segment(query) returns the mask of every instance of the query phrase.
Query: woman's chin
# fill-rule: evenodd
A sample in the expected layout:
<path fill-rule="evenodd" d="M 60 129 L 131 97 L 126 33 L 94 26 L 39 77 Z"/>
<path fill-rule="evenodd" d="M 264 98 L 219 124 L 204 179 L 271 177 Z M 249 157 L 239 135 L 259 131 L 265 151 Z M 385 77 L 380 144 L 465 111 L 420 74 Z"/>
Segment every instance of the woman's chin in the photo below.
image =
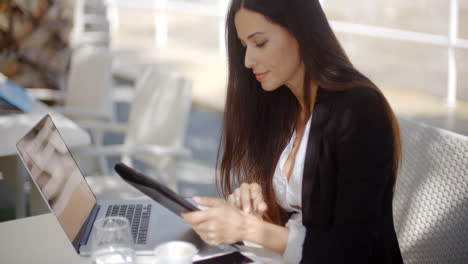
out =
<path fill-rule="evenodd" d="M 266 83 L 260 82 L 261 85 L 263 90 L 267 92 L 270 92 L 275 90 L 280 86 L 274 85 L 273 85 Z"/>

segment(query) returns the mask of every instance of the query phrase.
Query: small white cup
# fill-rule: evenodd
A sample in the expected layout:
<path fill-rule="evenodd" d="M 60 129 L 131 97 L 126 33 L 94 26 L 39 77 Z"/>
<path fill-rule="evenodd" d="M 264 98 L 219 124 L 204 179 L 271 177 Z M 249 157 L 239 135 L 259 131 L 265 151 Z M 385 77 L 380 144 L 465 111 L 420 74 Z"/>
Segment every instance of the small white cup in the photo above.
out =
<path fill-rule="evenodd" d="M 192 244 L 188 242 L 182 241 L 171 241 L 165 243 L 158 246 L 154 249 L 154 254 L 156 258 L 155 264 L 161 264 L 159 263 L 170 264 L 191 264 L 194 256 L 196 255 L 198 251 L 196 247 Z"/>

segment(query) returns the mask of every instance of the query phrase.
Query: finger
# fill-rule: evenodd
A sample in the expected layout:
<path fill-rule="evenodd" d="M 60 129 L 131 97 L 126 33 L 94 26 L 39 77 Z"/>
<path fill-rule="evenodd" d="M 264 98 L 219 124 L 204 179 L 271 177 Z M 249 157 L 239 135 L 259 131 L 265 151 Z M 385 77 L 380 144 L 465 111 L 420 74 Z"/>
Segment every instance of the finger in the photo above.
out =
<path fill-rule="evenodd" d="M 267 205 L 262 199 L 262 202 L 260 202 L 258 207 L 258 211 L 263 213 L 264 212 L 267 210 Z"/>
<path fill-rule="evenodd" d="M 207 221 L 210 215 L 209 216 L 209 212 L 205 211 L 196 211 L 192 212 L 182 213 L 181 216 L 186 223 L 191 226 L 195 226 L 198 225 L 203 222 Z"/>
<path fill-rule="evenodd" d="M 257 183 L 252 183 L 250 186 L 250 190 L 252 199 L 254 200 L 258 198 L 258 197 L 262 195 L 262 190 L 261 186 Z"/>
<path fill-rule="evenodd" d="M 234 206 L 236 206 L 235 194 L 234 196 L 234 194 L 230 194 L 228 197 L 228 203 Z"/>
<path fill-rule="evenodd" d="M 257 212 L 262 213 L 266 211 L 267 207 L 266 203 L 264 201 L 262 193 L 262 189 L 260 185 L 257 183 L 254 183 L 250 184 L 250 193 L 252 200 L 253 210 L 255 210 Z"/>
<path fill-rule="evenodd" d="M 258 205 L 257 206 L 257 207 L 254 212 L 254 215 L 257 217 L 262 217 L 266 211 L 267 210 L 267 206 L 266 203 L 263 202 Z"/>
<path fill-rule="evenodd" d="M 213 230 L 213 223 L 204 222 L 199 225 L 195 227 L 194 228 L 195 231 L 200 237 L 206 243 L 212 246 L 216 246 L 220 244 L 219 239 L 217 232 Z"/>
<path fill-rule="evenodd" d="M 255 211 L 259 211 L 259 205 L 263 202 L 263 198 L 260 185 L 256 183 L 254 183 L 250 185 L 250 194 L 252 201 L 253 210 Z"/>
<path fill-rule="evenodd" d="M 250 189 L 248 184 L 243 183 L 241 186 L 240 191 L 240 199 L 242 203 L 242 210 L 247 213 L 250 213 L 251 211 L 251 202 Z"/>
<path fill-rule="evenodd" d="M 260 195 L 257 195 L 256 199 L 253 200 L 253 204 L 255 211 L 262 213 L 266 211 L 267 207 L 267 205 L 264 200 L 262 194 L 258 194 Z"/>
<path fill-rule="evenodd" d="M 196 222 L 195 220 L 192 213 L 181 213 L 180 215 L 184 221 L 185 222 L 190 226 L 192 227 L 197 224 L 197 220 Z"/>
<path fill-rule="evenodd" d="M 206 243 L 211 246 L 214 246 L 215 247 L 220 245 L 220 243 L 219 243 L 214 239 L 210 239 L 209 237 L 205 237 L 204 239 L 202 238 L 205 242 Z"/>
<path fill-rule="evenodd" d="M 215 240 L 211 240 L 207 243 L 211 246 L 216 247 L 220 245 L 222 243 L 220 243 Z"/>
<path fill-rule="evenodd" d="M 241 190 L 242 189 L 238 188 L 234 191 L 234 195 L 235 203 L 234 203 L 240 210 L 241 208 L 241 199 L 240 201 L 241 194 Z"/>
<path fill-rule="evenodd" d="M 222 243 L 222 240 L 218 231 L 214 227 L 212 222 L 204 222 L 198 226 L 194 229 L 195 231 L 200 237 L 204 241 L 208 244 L 213 246 L 217 246 Z"/>
<path fill-rule="evenodd" d="M 207 233 L 202 231 L 197 228 L 194 228 L 195 233 L 197 233 L 204 242 L 210 245 L 212 245 L 213 241 Z"/>
<path fill-rule="evenodd" d="M 192 199 L 199 205 L 209 207 L 213 207 L 222 205 L 226 202 L 224 200 L 216 198 L 206 197 L 193 197 Z"/>

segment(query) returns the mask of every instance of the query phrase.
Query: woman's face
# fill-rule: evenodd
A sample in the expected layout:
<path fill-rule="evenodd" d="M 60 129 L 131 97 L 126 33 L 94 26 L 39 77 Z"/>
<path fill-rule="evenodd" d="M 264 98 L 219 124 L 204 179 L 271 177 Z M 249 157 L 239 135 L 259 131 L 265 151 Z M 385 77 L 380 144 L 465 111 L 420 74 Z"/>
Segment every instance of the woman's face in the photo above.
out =
<path fill-rule="evenodd" d="M 244 63 L 246 67 L 252 70 L 256 78 L 261 84 L 263 89 L 267 91 L 272 91 L 285 84 L 291 89 L 302 86 L 301 82 L 304 74 L 304 68 L 299 53 L 298 43 L 291 33 L 284 28 L 267 20 L 262 14 L 242 8 L 235 14 L 235 24 L 238 36 L 242 44 L 245 48 L 245 56 Z"/>

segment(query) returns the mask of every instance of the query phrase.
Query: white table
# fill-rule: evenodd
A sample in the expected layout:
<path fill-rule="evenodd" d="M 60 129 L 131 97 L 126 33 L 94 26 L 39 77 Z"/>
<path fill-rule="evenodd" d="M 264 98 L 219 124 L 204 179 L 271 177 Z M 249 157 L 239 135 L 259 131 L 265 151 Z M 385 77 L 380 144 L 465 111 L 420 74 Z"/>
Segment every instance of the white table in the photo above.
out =
<path fill-rule="evenodd" d="M 51 214 L 46 214 L 19 219 L 7 222 L 0 223 L 0 263 L 12 263 L 23 264 L 38 263 L 59 264 L 68 263 L 73 264 L 90 263 L 90 257 L 80 257 L 75 251 L 55 217 Z M 279 255 L 261 248 L 244 247 L 241 248 L 243 254 L 245 254 L 256 261 L 256 263 L 281 263 L 281 258 Z M 150 256 L 137 256 L 137 264 L 153 263 L 154 258 Z"/>
<path fill-rule="evenodd" d="M 15 186 L 16 192 L 16 216 L 20 218 L 25 216 L 26 195 L 24 191 L 24 187 L 27 176 L 22 163 L 17 155 L 16 148 L 16 143 L 42 118 L 45 114 L 49 113 L 68 146 L 72 148 L 78 146 L 89 145 L 91 141 L 89 134 L 69 119 L 58 113 L 52 110 L 45 105 L 39 102 L 35 102 L 30 112 L 23 114 L 18 114 L 0 115 L 0 170 L 2 174 L 9 182 Z"/>

